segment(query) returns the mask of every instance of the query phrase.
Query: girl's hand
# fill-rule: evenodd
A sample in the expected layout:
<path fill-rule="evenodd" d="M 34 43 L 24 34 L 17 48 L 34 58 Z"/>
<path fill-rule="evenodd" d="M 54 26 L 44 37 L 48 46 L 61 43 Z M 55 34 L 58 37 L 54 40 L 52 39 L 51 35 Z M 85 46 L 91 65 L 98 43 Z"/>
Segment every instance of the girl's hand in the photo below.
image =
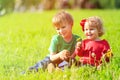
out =
<path fill-rule="evenodd" d="M 79 49 L 81 48 L 82 42 L 80 41 L 76 43 L 76 48 Z"/>
<path fill-rule="evenodd" d="M 110 49 L 105 53 L 105 57 L 110 58 L 113 56 L 112 50 Z"/>
<path fill-rule="evenodd" d="M 97 66 L 97 70 L 101 70 L 102 66 L 102 64 L 101 64 Z"/>

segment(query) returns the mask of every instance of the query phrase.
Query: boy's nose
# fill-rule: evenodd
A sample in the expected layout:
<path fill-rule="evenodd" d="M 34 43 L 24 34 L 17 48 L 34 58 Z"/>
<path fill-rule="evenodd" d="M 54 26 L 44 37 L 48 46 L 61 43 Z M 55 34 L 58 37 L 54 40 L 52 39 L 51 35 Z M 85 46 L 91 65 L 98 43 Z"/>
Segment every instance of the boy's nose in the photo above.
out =
<path fill-rule="evenodd" d="M 60 29 L 59 32 L 62 33 L 62 29 Z"/>
<path fill-rule="evenodd" d="M 58 34 L 61 34 L 62 32 L 61 28 L 58 32 Z"/>

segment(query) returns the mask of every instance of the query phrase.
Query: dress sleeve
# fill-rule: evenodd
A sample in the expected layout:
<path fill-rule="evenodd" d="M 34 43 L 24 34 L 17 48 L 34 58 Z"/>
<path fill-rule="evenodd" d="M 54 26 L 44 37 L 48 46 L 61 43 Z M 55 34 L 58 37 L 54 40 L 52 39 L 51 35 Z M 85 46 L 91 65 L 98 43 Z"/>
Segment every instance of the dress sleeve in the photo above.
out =
<path fill-rule="evenodd" d="M 106 53 L 110 48 L 109 44 L 105 39 L 104 44 L 103 54 L 104 53 Z"/>
<path fill-rule="evenodd" d="M 108 42 L 106 41 L 105 40 L 104 45 L 105 45 L 103 51 L 103 52 L 106 56 L 106 62 L 109 62 L 110 61 L 110 57 L 107 57 L 108 52 L 110 51 L 110 47 Z M 109 54 L 113 56 L 112 52 Z"/>

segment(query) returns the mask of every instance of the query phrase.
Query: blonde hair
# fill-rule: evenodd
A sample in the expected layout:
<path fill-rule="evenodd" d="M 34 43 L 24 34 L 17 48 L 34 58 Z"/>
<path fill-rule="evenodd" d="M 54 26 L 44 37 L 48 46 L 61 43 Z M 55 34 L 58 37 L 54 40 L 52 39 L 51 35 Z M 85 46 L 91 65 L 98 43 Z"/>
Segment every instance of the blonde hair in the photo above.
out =
<path fill-rule="evenodd" d="M 53 26 L 58 27 L 59 27 L 64 24 L 67 23 L 71 25 L 72 27 L 73 25 L 73 20 L 72 16 L 68 13 L 64 11 L 62 11 L 58 12 L 52 19 L 52 22 Z"/>
<path fill-rule="evenodd" d="M 97 28 L 99 33 L 98 32 L 99 37 L 103 35 L 105 32 L 103 27 L 103 23 L 101 19 L 99 18 L 101 17 L 95 16 L 91 16 L 93 17 L 89 17 L 86 21 L 87 22 L 89 26 L 94 27 L 96 27 Z"/>

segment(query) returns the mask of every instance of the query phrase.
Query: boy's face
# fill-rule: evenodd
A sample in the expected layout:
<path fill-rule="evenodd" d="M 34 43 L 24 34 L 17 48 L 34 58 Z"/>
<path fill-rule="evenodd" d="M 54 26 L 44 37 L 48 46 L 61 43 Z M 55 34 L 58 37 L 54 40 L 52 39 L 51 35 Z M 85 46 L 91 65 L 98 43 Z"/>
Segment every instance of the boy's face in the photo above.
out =
<path fill-rule="evenodd" d="M 66 24 L 62 24 L 62 25 L 58 27 L 56 26 L 55 28 L 58 34 L 64 38 L 65 38 L 69 37 L 72 33 L 72 26 L 70 24 L 64 23 Z"/>

